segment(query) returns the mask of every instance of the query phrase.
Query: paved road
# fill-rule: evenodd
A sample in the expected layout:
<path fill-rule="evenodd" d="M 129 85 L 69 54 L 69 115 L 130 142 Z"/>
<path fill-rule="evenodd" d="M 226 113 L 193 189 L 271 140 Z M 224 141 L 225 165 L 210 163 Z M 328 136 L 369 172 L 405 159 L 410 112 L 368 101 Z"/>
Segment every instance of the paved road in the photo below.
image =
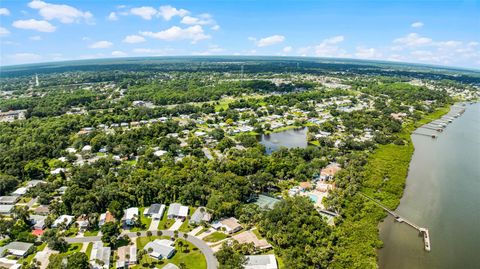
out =
<path fill-rule="evenodd" d="M 205 242 L 201 240 L 196 237 L 189 235 L 186 240 L 194 245 L 202 252 L 206 259 L 207 265 L 207 269 L 218 269 L 218 262 L 214 255 L 212 250 Z M 88 236 L 84 237 L 69 237 L 64 239 L 69 243 L 81 243 L 99 241 L 101 240 L 101 236 Z M 163 236 L 167 236 L 174 237 L 174 231 L 166 230 L 161 230 Z M 129 232 L 125 234 L 132 238 L 137 237 L 137 232 Z M 182 232 L 178 232 L 178 238 L 184 238 Z M 147 231 L 140 232 L 140 236 L 146 236 Z M 158 230 L 153 230 L 155 231 L 150 231 L 155 235 Z"/>

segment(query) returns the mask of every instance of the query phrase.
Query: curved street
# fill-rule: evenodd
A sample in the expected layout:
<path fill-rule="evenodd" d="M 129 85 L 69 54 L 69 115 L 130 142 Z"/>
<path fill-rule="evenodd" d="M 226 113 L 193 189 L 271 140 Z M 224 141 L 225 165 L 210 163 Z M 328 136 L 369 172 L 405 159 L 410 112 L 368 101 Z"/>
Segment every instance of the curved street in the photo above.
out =
<path fill-rule="evenodd" d="M 188 235 L 186 240 L 194 245 L 202 252 L 205 257 L 207 265 L 207 269 L 218 269 L 218 262 L 214 255 L 212 249 L 203 241 L 192 235 Z M 101 236 L 86 236 L 84 237 L 69 237 L 65 238 L 66 242 L 71 243 L 86 243 L 90 242 L 101 241 Z M 174 231 L 169 230 L 151 230 L 152 234 L 155 235 L 159 231 L 161 231 L 163 236 L 167 236 L 174 237 Z M 137 232 L 125 232 L 121 235 L 126 235 L 133 239 L 137 238 Z M 182 236 L 185 234 L 182 232 L 178 232 L 178 238 L 186 239 Z M 147 231 L 141 231 L 139 236 L 147 236 Z"/>

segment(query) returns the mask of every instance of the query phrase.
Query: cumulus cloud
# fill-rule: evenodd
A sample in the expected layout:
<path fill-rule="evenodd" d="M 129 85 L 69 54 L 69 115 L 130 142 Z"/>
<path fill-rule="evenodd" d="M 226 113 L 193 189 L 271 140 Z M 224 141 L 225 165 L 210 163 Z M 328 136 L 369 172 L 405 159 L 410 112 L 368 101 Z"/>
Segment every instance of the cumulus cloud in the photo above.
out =
<path fill-rule="evenodd" d="M 285 37 L 281 35 L 274 35 L 266 37 L 256 40 L 258 39 L 254 37 L 250 37 L 248 38 L 249 40 L 254 42 L 256 46 L 261 47 L 265 47 L 281 43 L 285 40 Z"/>
<path fill-rule="evenodd" d="M 410 46 L 412 47 L 417 46 L 423 46 L 432 44 L 432 39 L 425 37 L 418 35 L 420 34 L 415 33 L 411 33 L 403 37 L 398 38 L 394 40 L 394 43 L 401 45 Z"/>
<path fill-rule="evenodd" d="M 129 35 L 125 37 L 122 42 L 127 43 L 131 43 L 131 44 L 135 43 L 139 43 L 144 42 L 146 41 L 144 37 L 143 36 L 135 35 Z"/>
<path fill-rule="evenodd" d="M 103 49 L 111 47 L 113 44 L 112 42 L 108 41 L 99 41 L 94 43 L 93 42 L 90 46 L 89 44 L 89 48 L 96 49 Z"/>
<path fill-rule="evenodd" d="M 141 35 L 153 38 L 167 41 L 182 40 L 191 40 L 193 44 L 199 41 L 210 38 L 210 36 L 205 34 L 203 29 L 200 25 L 191 26 L 186 28 L 182 28 L 177 26 L 174 26 L 165 30 L 158 32 L 152 32 L 148 31 L 140 32 Z"/>
<path fill-rule="evenodd" d="M 22 29 L 34 30 L 42 32 L 54 32 L 57 28 L 48 22 L 49 21 L 41 20 L 30 19 L 28 20 L 20 20 L 14 21 L 12 25 L 17 28 Z"/>
<path fill-rule="evenodd" d="M 123 57 L 128 55 L 124 52 L 122 51 L 112 51 L 111 55 L 117 57 Z"/>
<path fill-rule="evenodd" d="M 292 52 L 293 48 L 291 46 L 287 46 L 282 49 L 282 50 L 284 53 L 288 53 Z"/>
<path fill-rule="evenodd" d="M 37 9 L 42 17 L 47 20 L 52 20 L 56 19 L 63 23 L 67 23 L 65 24 L 76 22 L 83 20 L 88 23 L 92 23 L 93 15 L 88 11 L 84 12 L 74 7 L 67 5 L 62 4 L 60 5 L 47 3 L 43 1 L 39 0 L 34 0 L 27 5 L 33 9 Z"/>
<path fill-rule="evenodd" d="M 2 15 L 6 16 L 10 15 L 10 11 L 6 8 L 0 8 L 0 16 Z"/>
<path fill-rule="evenodd" d="M 109 21 L 116 21 L 118 20 L 118 16 L 117 16 L 116 12 L 111 12 L 107 18 Z"/>
<path fill-rule="evenodd" d="M 186 16 L 182 18 L 181 23 L 189 25 L 216 25 L 216 23 L 215 21 L 210 14 L 204 13 L 205 14 L 201 14 L 197 17 L 190 16 Z"/>
<path fill-rule="evenodd" d="M 134 15 L 139 16 L 144 19 L 146 20 L 150 20 L 157 14 L 157 10 L 155 8 L 148 6 L 141 6 L 143 7 L 139 7 L 130 9 L 130 13 Z"/>
<path fill-rule="evenodd" d="M 417 21 L 419 22 L 415 22 L 411 24 L 411 27 L 416 28 L 420 28 L 424 26 L 423 22 Z"/>
<path fill-rule="evenodd" d="M 189 14 L 190 13 L 188 10 L 182 9 L 178 9 L 169 5 L 164 5 L 166 6 L 160 6 L 158 15 L 162 17 L 164 19 L 168 21 L 172 18 L 176 16 L 183 17 Z"/>
<path fill-rule="evenodd" d="M 357 58 L 368 59 L 379 59 L 382 57 L 382 53 L 380 52 L 375 48 L 369 48 L 361 47 L 357 47 L 356 50 L 355 55 Z"/>
<path fill-rule="evenodd" d="M 349 57 L 350 55 L 343 49 L 338 46 L 338 45 L 344 41 L 344 37 L 345 36 L 340 35 L 336 36 L 325 39 L 319 44 L 314 47 L 314 53 L 316 56 L 325 57 Z"/>
<path fill-rule="evenodd" d="M 10 63 L 15 64 L 20 64 L 36 62 L 40 61 L 43 58 L 39 55 L 34 53 L 14 53 L 16 54 L 7 55 L 7 57 L 6 57 Z"/>
<path fill-rule="evenodd" d="M 10 34 L 10 31 L 7 29 L 3 27 L 0 27 L 0 36 L 6 36 Z"/>

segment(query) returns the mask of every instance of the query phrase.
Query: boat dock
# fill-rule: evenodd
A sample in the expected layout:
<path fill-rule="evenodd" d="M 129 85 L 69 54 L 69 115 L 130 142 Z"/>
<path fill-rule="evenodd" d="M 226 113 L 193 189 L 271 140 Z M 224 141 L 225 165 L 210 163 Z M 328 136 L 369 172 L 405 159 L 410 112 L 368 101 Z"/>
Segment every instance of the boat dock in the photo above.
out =
<path fill-rule="evenodd" d="M 397 213 L 381 203 L 374 199 L 360 192 L 359 193 L 360 195 L 368 200 L 373 202 L 380 207 L 386 211 L 386 212 L 394 217 L 396 221 L 400 223 L 404 223 L 410 226 L 418 231 L 423 235 L 424 243 L 424 248 L 426 251 L 430 251 L 431 249 L 429 230 L 426 228 L 421 227 L 410 221 L 401 216 Z"/>
<path fill-rule="evenodd" d="M 433 130 L 439 132 L 443 132 L 443 131 L 448 125 L 448 124 L 452 123 L 455 118 L 457 118 L 465 112 L 465 106 L 462 104 L 454 104 L 456 105 L 452 105 L 449 112 L 440 118 L 432 121 L 420 127 L 411 134 L 426 136 L 436 139 L 439 136 L 436 134 L 431 134 L 420 132 L 419 130 L 423 129 L 424 130 Z"/>

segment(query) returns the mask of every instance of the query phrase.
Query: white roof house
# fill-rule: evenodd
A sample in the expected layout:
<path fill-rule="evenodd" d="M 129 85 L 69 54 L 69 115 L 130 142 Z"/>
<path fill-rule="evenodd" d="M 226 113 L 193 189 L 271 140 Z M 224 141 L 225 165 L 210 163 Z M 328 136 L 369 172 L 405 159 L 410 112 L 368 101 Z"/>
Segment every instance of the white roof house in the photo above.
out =
<path fill-rule="evenodd" d="M 19 257 L 23 257 L 28 254 L 31 249 L 33 246 L 33 244 L 32 243 L 28 243 L 15 241 L 16 242 L 12 242 L 6 245 L 4 248 L 9 254 L 14 255 Z"/>
<path fill-rule="evenodd" d="M 167 207 L 163 204 L 151 204 L 149 208 L 145 209 L 144 215 L 147 216 L 148 216 L 154 219 L 161 219 L 163 215 L 166 208 Z"/>
<path fill-rule="evenodd" d="M 189 208 L 187 207 L 189 206 L 184 206 L 178 203 L 172 203 L 174 204 L 170 204 L 168 211 L 167 216 L 169 219 L 176 218 L 181 218 L 185 219 L 188 215 Z"/>
<path fill-rule="evenodd" d="M 105 247 L 103 246 L 103 242 L 99 241 L 93 244 L 93 246 L 90 257 L 90 263 L 94 269 L 108 269 L 110 266 L 110 260 L 111 248 L 109 247 Z"/>
<path fill-rule="evenodd" d="M 250 255 L 244 256 L 247 258 L 247 262 L 244 266 L 245 269 L 278 269 L 278 266 L 275 257 L 275 255 Z"/>
<path fill-rule="evenodd" d="M 68 215 L 61 215 L 53 222 L 52 227 L 53 228 L 57 228 L 60 224 L 65 223 L 66 223 L 66 227 L 70 226 L 74 219 L 74 216 Z"/>
<path fill-rule="evenodd" d="M 139 211 L 137 207 L 132 207 L 125 210 L 125 221 L 127 225 L 133 225 L 138 218 L 139 216 Z"/>
<path fill-rule="evenodd" d="M 21 187 L 17 189 L 13 192 L 12 193 L 13 196 L 21 196 L 25 195 L 28 189 L 27 187 Z"/>
<path fill-rule="evenodd" d="M 118 258 L 116 262 L 116 268 L 127 268 L 130 266 L 128 265 L 133 265 L 137 263 L 137 247 L 134 245 L 129 245 L 118 248 Z"/>
<path fill-rule="evenodd" d="M 167 259 L 171 258 L 174 254 L 176 249 L 172 246 L 173 242 L 169 240 L 163 239 L 157 239 L 151 242 L 150 242 L 145 245 L 144 250 L 146 250 L 149 255 L 157 259 Z"/>
<path fill-rule="evenodd" d="M 223 219 L 214 223 L 211 225 L 214 229 L 218 230 L 222 228 L 224 228 L 227 233 L 229 234 L 234 233 L 241 230 L 243 228 L 240 224 L 236 218 L 231 217 L 229 218 Z"/>
<path fill-rule="evenodd" d="M 211 218 L 211 214 L 206 211 L 208 210 L 204 207 L 198 207 L 192 215 L 189 222 L 191 224 L 200 224 L 202 221 L 209 222 Z"/>
<path fill-rule="evenodd" d="M 14 205 L 8 205 L 0 204 L 0 215 L 10 215 L 14 207 Z"/>
<path fill-rule="evenodd" d="M 18 201 L 19 197 L 17 196 L 0 196 L 0 204 L 8 205 L 12 205 L 16 203 Z"/>

